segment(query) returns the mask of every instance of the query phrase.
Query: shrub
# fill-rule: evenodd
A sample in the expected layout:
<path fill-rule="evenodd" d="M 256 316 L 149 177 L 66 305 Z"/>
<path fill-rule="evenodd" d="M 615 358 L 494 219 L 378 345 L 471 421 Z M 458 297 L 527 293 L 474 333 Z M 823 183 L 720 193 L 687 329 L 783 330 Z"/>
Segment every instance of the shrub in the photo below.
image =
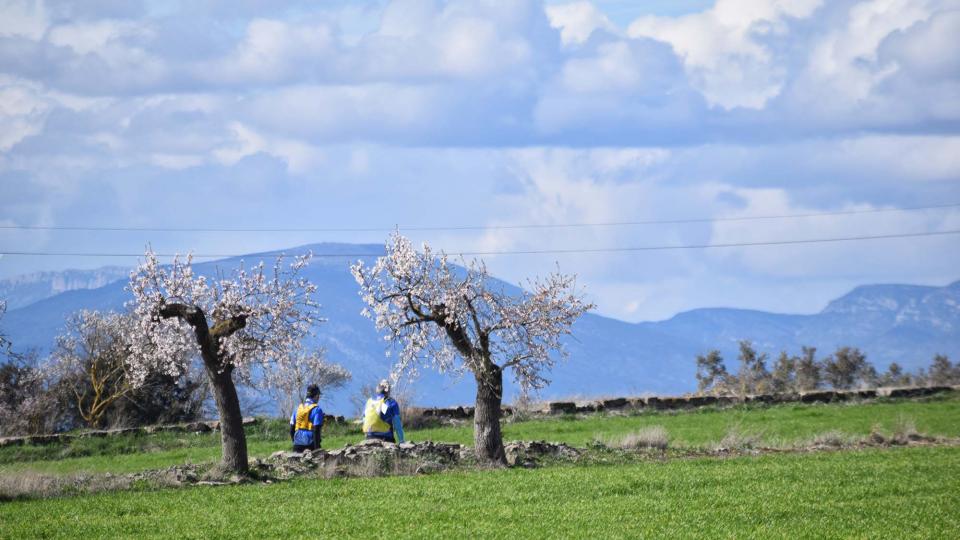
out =
<path fill-rule="evenodd" d="M 739 450 L 752 449 L 758 446 L 761 440 L 761 435 L 758 433 L 749 433 L 743 432 L 739 426 L 735 426 L 730 428 L 715 448 L 717 450 Z"/>
<path fill-rule="evenodd" d="M 664 450 L 669 446 L 669 436 L 667 430 L 661 425 L 645 427 L 635 432 L 626 435 L 608 445 L 627 450 L 651 449 Z"/>

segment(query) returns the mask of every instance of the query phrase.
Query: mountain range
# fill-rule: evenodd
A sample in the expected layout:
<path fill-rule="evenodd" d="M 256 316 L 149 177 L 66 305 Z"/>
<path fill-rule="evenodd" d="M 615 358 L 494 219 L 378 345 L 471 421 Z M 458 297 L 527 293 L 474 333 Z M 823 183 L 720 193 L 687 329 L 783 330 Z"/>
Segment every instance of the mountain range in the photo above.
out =
<path fill-rule="evenodd" d="M 782 350 L 798 355 L 802 345 L 817 347 L 823 357 L 840 346 L 858 346 L 880 371 L 894 360 L 909 371 L 929 365 L 934 354 L 945 353 L 955 360 L 960 356 L 960 281 L 942 287 L 907 285 L 864 285 L 829 303 L 819 314 L 795 315 L 726 308 L 706 308 L 683 312 L 665 321 L 630 323 L 588 312 L 576 324 L 565 346 L 571 354 L 550 373 L 551 385 L 540 394 L 544 398 L 683 393 L 695 390 L 695 356 L 711 349 L 721 350 L 730 371 L 735 371 L 739 340 L 752 340 L 758 350 L 774 357 Z M 390 360 L 385 354 L 385 343 L 370 321 L 359 314 L 363 306 L 348 266 L 359 258 L 370 262 L 383 253 L 384 246 L 324 243 L 285 249 L 287 256 L 311 251 L 325 256 L 314 258 L 304 275 L 319 287 L 317 294 L 325 321 L 317 326 L 313 344 L 325 347 L 330 360 L 346 366 L 354 375 L 349 385 L 325 397 L 325 407 L 340 414 L 352 414 L 351 397 L 389 372 Z M 18 350 L 48 351 L 68 314 L 81 309 L 121 310 L 131 295 L 124 290 L 128 268 L 107 267 L 89 271 L 47 272 L 0 281 L 0 298 L 8 299 L 8 311 L 0 326 Z M 427 371 L 410 386 L 417 404 L 443 406 L 473 402 L 473 380 L 456 380 Z M 195 272 L 207 275 L 237 266 L 243 260 L 253 263 L 274 258 L 271 252 L 196 264 Z M 512 384 L 504 397 L 508 403 L 517 393 Z M 500 282 L 505 289 L 517 291 L 516 287 Z"/>

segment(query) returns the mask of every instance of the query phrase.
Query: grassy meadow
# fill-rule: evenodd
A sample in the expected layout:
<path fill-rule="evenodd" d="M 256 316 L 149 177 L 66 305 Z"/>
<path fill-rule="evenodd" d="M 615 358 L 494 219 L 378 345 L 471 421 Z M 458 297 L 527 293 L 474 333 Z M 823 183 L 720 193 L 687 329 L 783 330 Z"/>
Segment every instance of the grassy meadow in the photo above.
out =
<path fill-rule="evenodd" d="M 583 447 L 596 440 L 609 443 L 658 425 L 670 436 L 670 451 L 639 460 L 601 458 L 551 463 L 536 469 L 513 468 L 497 470 L 456 469 L 428 475 L 361 478 L 304 477 L 284 482 L 166 488 L 138 481 L 129 490 L 0 501 L 0 539 L 75 537 L 201 538 L 234 537 L 365 537 L 381 533 L 406 537 L 563 538 L 586 537 L 845 537 L 957 538 L 960 528 L 960 445 L 944 445 L 809 452 L 775 452 L 734 457 L 695 457 L 697 450 L 713 448 L 735 432 L 761 446 L 790 449 L 829 432 L 859 439 L 876 430 L 887 433 L 903 430 L 950 438 L 960 437 L 960 392 L 916 400 L 878 400 L 859 403 L 754 405 L 694 410 L 550 417 L 505 423 L 505 440 L 548 440 Z M 0 448 L 0 479 L 42 474 L 62 478 L 91 473 L 122 473 L 217 460 L 220 451 L 218 434 L 159 434 L 76 440 L 65 446 Z M 269 419 L 247 428 L 251 455 L 258 458 L 288 447 L 286 424 Z M 408 430 L 409 439 L 471 443 L 471 425 Z M 340 425 L 327 430 L 323 447 L 334 448 L 359 439 L 353 425 Z"/>
<path fill-rule="evenodd" d="M 504 423 L 504 440 L 545 440 L 583 446 L 595 440 L 612 441 L 649 426 L 662 426 L 669 436 L 671 448 L 690 449 L 710 447 L 718 443 L 731 431 L 753 438 L 757 444 L 767 446 L 788 446 L 801 443 L 827 431 L 837 431 L 852 437 L 866 437 L 875 427 L 890 433 L 902 425 L 914 425 L 917 431 L 930 435 L 960 437 L 960 392 L 919 400 L 881 400 L 858 403 L 822 404 L 743 405 L 729 408 L 706 408 L 689 411 L 650 411 L 632 415 L 609 415 L 563 416 Z M 23 471 L 32 471 L 45 474 L 101 473 L 126 473 L 187 463 L 202 463 L 218 460 L 220 453 L 219 434 L 158 433 L 153 435 L 138 435 L 76 440 L 66 446 L 0 448 L 0 475 Z M 264 457 L 277 450 L 289 448 L 288 427 L 283 421 L 263 421 L 248 428 L 249 453 L 253 457 Z M 406 430 L 408 439 L 415 441 L 429 440 L 472 445 L 472 424 L 465 423 L 461 426 Z M 360 441 L 358 427 L 351 425 L 338 425 L 325 430 L 323 447 L 329 449 Z"/>
<path fill-rule="evenodd" d="M 249 485 L 106 493 L 89 496 L 0 503 L 0 538 L 66 537 L 211 538 L 222 537 L 369 537 L 375 533 L 401 537 L 568 538 L 687 537 L 956 538 L 960 528 L 960 448 L 945 448 L 911 448 L 715 459 L 707 458 L 606 466 L 557 466 L 541 469 L 456 472 L 424 476 L 321 480 L 303 479 L 269 485 Z"/>

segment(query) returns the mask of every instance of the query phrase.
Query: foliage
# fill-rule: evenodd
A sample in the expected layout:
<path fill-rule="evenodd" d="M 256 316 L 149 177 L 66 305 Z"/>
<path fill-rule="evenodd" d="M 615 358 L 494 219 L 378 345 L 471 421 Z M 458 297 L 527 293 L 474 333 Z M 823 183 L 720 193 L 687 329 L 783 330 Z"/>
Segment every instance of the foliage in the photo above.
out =
<path fill-rule="evenodd" d="M 125 339 L 131 332 L 133 320 L 128 316 L 115 313 L 102 313 L 85 310 L 68 317 L 64 333 L 56 337 L 56 345 L 52 357 L 52 368 L 58 378 L 70 384 L 78 414 L 89 427 L 103 427 L 105 415 L 119 400 L 133 393 L 134 387 L 126 371 L 126 364 L 129 352 Z"/>
<path fill-rule="evenodd" d="M 850 389 L 857 385 L 866 387 L 875 386 L 877 377 L 875 369 L 866 361 L 866 357 L 858 348 L 840 347 L 834 354 L 823 361 L 823 372 L 827 383 L 836 389 Z"/>
<path fill-rule="evenodd" d="M 488 369 L 487 363 L 498 362 L 501 369 L 512 368 L 515 379 L 522 388 L 541 388 L 548 383 L 543 373 L 555 364 L 551 352 L 564 353 L 559 337 L 568 334 L 574 321 L 593 306 L 582 299 L 575 290 L 575 276 L 552 274 L 543 280 L 532 280 L 527 283 L 529 291 L 513 297 L 495 288 L 483 261 L 475 260 L 464 263 L 465 271 L 460 275 L 448 261 L 446 253 L 436 253 L 426 244 L 417 252 L 407 238 L 395 232 L 387 243 L 387 255 L 379 258 L 372 268 L 359 261 L 351 269 L 361 288 L 361 295 L 368 308 L 363 311 L 401 352 L 394 366 L 395 379 L 401 374 L 414 375 L 421 364 L 434 367 L 443 372 L 454 372 L 464 369 L 477 373 Z"/>
<path fill-rule="evenodd" d="M 733 380 L 725 368 L 720 351 L 713 350 L 705 355 L 698 355 L 696 359 L 697 367 L 696 378 L 698 382 L 698 392 L 705 393 L 709 391 L 716 394 L 724 394 L 729 392 L 733 386 Z"/>
<path fill-rule="evenodd" d="M 386 254 L 369 268 L 361 261 L 350 268 L 361 288 L 360 294 L 367 306 L 364 311 L 400 352 L 394 366 L 394 380 L 406 375 L 413 377 L 421 365 L 432 366 L 441 372 L 472 373 L 477 383 L 475 415 L 475 450 L 480 460 L 505 463 L 499 420 L 503 391 L 503 372 L 509 369 L 524 393 L 547 385 L 545 372 L 553 366 L 556 358 L 565 354 L 560 337 L 570 334 L 573 323 L 592 306 L 577 293 L 575 277 L 555 273 L 542 280 L 529 280 L 521 294 L 511 295 L 495 286 L 482 261 L 464 262 L 463 272 L 456 270 L 443 252 L 436 254 L 425 243 L 420 251 L 415 250 L 409 240 L 395 232 L 386 243 Z"/>
<path fill-rule="evenodd" d="M 928 373 L 928 383 L 936 385 L 945 385 L 960 384 L 960 365 L 953 365 L 946 355 L 936 354 L 933 360 Z"/>
<path fill-rule="evenodd" d="M 741 340 L 739 344 L 739 356 L 740 368 L 737 376 L 740 395 L 767 393 L 770 389 L 769 374 L 766 368 L 767 353 L 758 354 L 749 340 Z"/>
<path fill-rule="evenodd" d="M 302 400 L 305 395 L 306 387 L 311 384 L 317 385 L 322 395 L 333 390 L 343 387 L 351 378 L 350 372 L 341 365 L 328 362 L 323 351 L 319 350 L 308 354 L 302 352 L 297 361 L 278 364 L 263 374 L 263 379 L 260 386 L 264 388 L 277 404 L 280 416 L 284 418 L 289 418 L 293 411 Z"/>
<path fill-rule="evenodd" d="M 244 473 L 248 468 L 247 449 L 239 400 L 233 378 L 235 374 L 243 381 L 249 381 L 254 370 L 259 369 L 268 376 L 273 367 L 300 363 L 311 356 L 303 354 L 302 339 L 308 335 L 313 324 L 319 321 L 315 313 L 318 305 L 312 297 L 317 288 L 300 274 L 312 255 L 298 256 L 287 267 L 282 256 L 277 259 L 271 271 L 267 271 L 262 261 L 249 272 L 242 265 L 228 276 L 221 274 L 214 280 L 194 275 L 191 256 L 183 260 L 176 256 L 169 267 L 163 267 L 154 253 L 148 250 L 143 263 L 132 273 L 129 287 L 134 297 L 132 305 L 136 320 L 130 335 L 129 373 L 135 385 L 142 384 L 149 373 L 156 372 L 175 377 L 184 373 L 190 364 L 186 359 L 200 357 L 209 379 L 220 419 L 224 468 Z"/>
<path fill-rule="evenodd" d="M 816 348 L 803 346 L 801 357 L 791 356 L 785 351 L 781 352 L 774 364 L 772 372 L 766 369 L 766 354 L 758 354 L 749 341 L 741 341 L 739 359 L 741 366 L 737 375 L 730 375 L 727 371 L 720 352 L 715 350 L 696 357 L 698 393 L 720 395 L 795 392 L 807 392 L 823 387 L 844 390 L 855 388 L 874 388 L 878 386 L 949 385 L 960 383 L 960 366 L 953 365 L 945 355 L 935 355 L 928 374 L 922 369 L 907 374 L 897 362 L 890 363 L 886 372 L 880 375 L 874 366 L 867 361 L 865 354 L 855 347 L 840 347 L 831 355 L 821 360 L 816 359 Z"/>
<path fill-rule="evenodd" d="M 770 382 L 770 391 L 777 393 L 783 393 L 796 388 L 796 373 L 798 364 L 800 359 L 796 357 L 788 355 L 786 351 L 782 351 L 775 362 L 771 373 Z"/>
<path fill-rule="evenodd" d="M 27 435 L 56 432 L 74 427 L 79 421 L 72 403 L 72 391 L 69 384 L 52 378 L 48 371 L 35 367 L 38 361 L 33 354 L 22 355 L 10 354 L 0 365 L 0 436 Z"/>
<path fill-rule="evenodd" d="M 311 326 L 320 320 L 315 313 L 318 304 L 311 298 L 317 288 L 298 273 L 309 263 L 310 255 L 296 257 L 288 267 L 284 265 L 284 258 L 279 256 L 270 272 L 262 262 L 249 271 L 241 267 L 227 276 L 221 274 L 216 280 L 194 275 L 191 256 L 175 258 L 169 267 L 162 266 L 154 252 L 147 251 L 144 262 L 132 273 L 129 288 L 134 297 L 132 305 L 136 321 L 131 333 L 131 353 L 129 365 L 134 381 L 143 381 L 151 371 L 177 376 L 188 368 L 188 360 L 202 353 L 203 346 L 196 337 L 196 323 L 203 323 L 215 340 L 215 371 L 231 370 L 243 379 L 249 379 L 252 367 L 270 368 L 274 364 L 300 361 L 301 340 L 309 334 Z"/>
<path fill-rule="evenodd" d="M 266 485 L 143 491 L 136 494 L 116 493 L 0 504 L 0 521 L 10 538 L 120 536 L 136 531 L 141 535 L 161 537 L 289 537 L 291 515 L 307 515 L 323 500 L 323 518 L 298 522 L 297 535 L 342 538 L 369 536 L 370 523 L 388 525 L 397 535 L 415 537 L 735 537 L 904 537 L 955 538 L 960 522 L 956 509 L 960 502 L 960 450 L 953 448 L 909 448 L 903 449 L 763 456 L 719 460 L 710 458 L 611 466 L 558 466 L 535 470 L 516 469 L 419 476 L 317 481 L 310 479 Z M 377 508 L 374 519 L 368 509 Z"/>
<path fill-rule="evenodd" d="M 802 346 L 802 354 L 796 365 L 795 389 L 802 392 L 815 390 L 820 386 L 822 379 L 822 372 L 820 364 L 816 359 L 816 348 L 812 347 Z"/>

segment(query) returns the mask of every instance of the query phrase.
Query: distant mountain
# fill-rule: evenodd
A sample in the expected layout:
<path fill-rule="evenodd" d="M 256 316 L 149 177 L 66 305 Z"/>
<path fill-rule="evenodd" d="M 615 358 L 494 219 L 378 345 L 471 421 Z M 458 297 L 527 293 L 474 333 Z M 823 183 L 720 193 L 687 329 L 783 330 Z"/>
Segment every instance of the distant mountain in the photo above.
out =
<path fill-rule="evenodd" d="M 127 278 L 130 268 L 109 266 L 93 270 L 68 270 L 56 272 L 38 272 L 0 280 L 0 298 L 7 301 L 8 309 L 16 309 L 67 291 L 100 288 L 119 279 Z"/>
<path fill-rule="evenodd" d="M 759 350 L 774 356 L 782 350 L 798 354 L 802 345 L 817 346 L 823 356 L 844 345 L 860 347 L 880 370 L 893 360 L 910 370 L 929 365 L 932 355 L 941 352 L 960 359 L 960 281 L 944 287 L 926 287 L 906 285 L 873 285 L 856 288 L 815 315 L 793 315 L 724 308 L 699 309 L 681 313 L 667 321 L 631 323 L 587 313 L 576 325 L 567 345 L 571 357 L 552 372 L 553 384 L 542 393 L 545 398 L 653 393 L 682 393 L 695 389 L 695 356 L 716 347 L 724 354 L 729 369 L 735 372 L 738 342 L 743 339 L 753 340 Z M 370 321 L 359 314 L 362 306 L 356 283 L 348 271 L 349 264 L 360 258 L 371 262 L 384 251 L 381 245 L 318 244 L 285 250 L 290 255 L 311 251 L 335 257 L 314 258 L 305 275 L 320 287 L 317 294 L 326 321 L 317 327 L 316 345 L 327 347 L 329 359 L 343 364 L 355 374 L 351 385 L 325 399 L 332 410 L 351 414 L 350 398 L 362 386 L 383 377 L 389 371 L 389 360 L 384 353 L 385 343 Z M 120 310 L 130 294 L 124 291 L 126 271 L 110 269 L 89 272 L 69 271 L 73 283 L 94 283 L 113 271 L 124 277 L 97 288 L 75 287 L 11 309 L 0 324 L 18 348 L 48 349 L 67 315 L 79 309 Z M 428 371 L 414 386 L 418 403 L 425 405 L 446 405 L 472 402 L 475 391 L 472 380 L 455 381 Z M 198 264 L 196 271 L 211 276 L 217 268 L 232 268 L 245 259 L 249 263 L 272 258 L 272 253 Z M 9 298 L 26 298 L 34 281 L 27 280 L 6 289 Z M 515 387 L 507 389 L 507 402 L 515 396 Z M 504 288 L 516 291 L 516 287 L 499 281 Z"/>

